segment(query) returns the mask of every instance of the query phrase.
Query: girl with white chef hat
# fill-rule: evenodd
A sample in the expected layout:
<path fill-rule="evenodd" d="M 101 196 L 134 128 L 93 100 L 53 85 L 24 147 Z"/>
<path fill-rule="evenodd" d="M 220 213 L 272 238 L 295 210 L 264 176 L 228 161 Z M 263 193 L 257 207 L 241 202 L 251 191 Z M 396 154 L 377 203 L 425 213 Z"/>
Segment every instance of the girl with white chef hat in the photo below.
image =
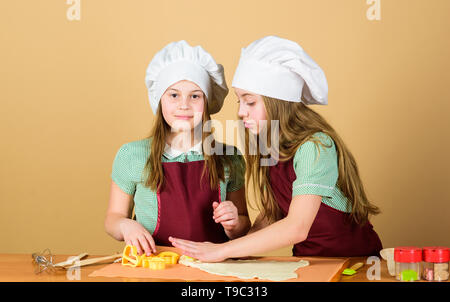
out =
<path fill-rule="evenodd" d="M 239 101 L 239 116 L 245 124 L 247 135 L 246 143 L 247 183 L 251 180 L 259 197 L 260 213 L 248 235 L 222 244 L 194 242 L 177 238 L 170 238 L 173 245 L 183 250 L 186 255 L 205 261 L 220 261 L 227 258 L 255 255 L 293 244 L 293 256 L 360 256 L 377 255 L 382 248 L 381 242 L 369 220 L 369 216 L 378 214 L 379 210 L 367 197 L 360 177 L 355 159 L 335 130 L 316 112 L 309 106 L 313 104 L 326 105 L 328 101 L 328 84 L 323 71 L 296 42 L 274 36 L 267 36 L 252 43 L 242 50 L 241 57 L 232 84 Z M 273 120 L 278 121 L 279 146 L 270 146 L 272 154 L 278 154 L 279 160 L 272 165 L 262 165 L 262 154 L 253 155 L 249 153 L 250 138 L 260 135 L 264 130 L 271 136 L 269 129 Z"/>
<path fill-rule="evenodd" d="M 155 245 L 170 245 L 169 236 L 181 237 L 196 241 L 205 241 L 221 243 L 247 233 L 250 226 L 245 199 L 244 177 L 245 165 L 242 155 L 234 147 L 221 144 L 213 139 L 208 145 L 204 139 L 212 136 L 211 132 L 203 132 L 202 125 L 211 119 L 210 115 L 218 112 L 221 108 L 228 91 L 222 65 L 216 63 L 212 56 L 200 46 L 192 47 L 185 41 L 177 41 L 169 44 L 156 54 L 148 66 L 145 79 L 151 108 L 157 117 L 150 137 L 125 144 L 119 149 L 113 163 L 110 199 L 105 222 L 105 229 L 114 238 L 135 246 L 139 254 L 144 252 L 148 255 L 156 251 Z M 136 220 L 131 219 L 133 204 Z M 229 156 L 231 147 L 233 154 Z"/>

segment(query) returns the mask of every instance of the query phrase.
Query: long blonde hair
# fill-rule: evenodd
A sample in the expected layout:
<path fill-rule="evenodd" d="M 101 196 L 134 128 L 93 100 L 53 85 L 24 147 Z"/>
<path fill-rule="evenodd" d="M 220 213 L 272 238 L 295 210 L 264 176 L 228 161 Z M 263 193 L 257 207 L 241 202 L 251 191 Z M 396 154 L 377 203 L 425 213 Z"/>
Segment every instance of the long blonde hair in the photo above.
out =
<path fill-rule="evenodd" d="M 156 118 L 149 139 L 151 139 L 150 154 L 145 166 L 143 175 L 144 181 L 144 185 L 154 191 L 163 189 L 164 185 L 164 176 L 162 164 L 162 158 L 166 142 L 171 129 L 165 120 L 162 113 L 161 102 L 157 109 Z M 230 156 L 225 150 L 226 146 L 223 144 L 224 149 L 222 155 L 213 154 L 209 148 L 214 149 L 217 143 L 215 139 L 212 139 L 211 146 L 203 143 L 208 136 L 213 135 L 213 131 L 202 131 L 202 138 L 203 152 L 205 163 L 201 178 L 205 175 L 207 168 L 209 173 L 209 181 L 211 189 L 216 189 L 220 181 L 224 181 L 225 177 L 225 167 L 229 167 L 230 178 L 234 179 L 236 173 L 244 173 L 245 163 L 242 156 L 238 157 L 239 161 L 233 163 L 232 156 L 236 154 L 238 149 L 234 148 L 234 154 Z M 207 102 L 205 97 L 205 105 L 202 119 L 202 123 L 211 120 L 208 110 Z M 238 170 L 242 167 L 242 171 Z"/>
<path fill-rule="evenodd" d="M 338 158 L 338 175 L 337 186 L 350 203 L 351 209 L 350 218 L 360 224 L 366 223 L 371 215 L 380 214 L 380 209 L 368 200 L 358 169 L 355 159 L 335 130 L 326 122 L 324 118 L 303 103 L 288 102 L 268 97 L 262 95 L 265 106 L 267 121 L 279 120 L 279 161 L 286 161 L 291 159 L 302 144 L 309 140 L 315 143 L 317 148 L 319 144 L 330 148 L 312 135 L 318 132 L 323 132 L 332 138 L 335 144 Z M 262 157 L 259 151 L 254 155 L 250 155 L 249 148 L 251 144 L 250 134 L 246 128 L 245 141 L 246 150 L 245 155 L 247 167 L 246 180 L 247 186 L 252 180 L 254 192 L 259 192 L 256 199 L 261 201 L 257 203 L 258 208 L 269 221 L 273 222 L 281 218 L 281 211 L 275 199 L 269 176 L 269 167 L 259 165 Z M 270 123 L 267 123 L 267 133 L 270 141 Z"/>

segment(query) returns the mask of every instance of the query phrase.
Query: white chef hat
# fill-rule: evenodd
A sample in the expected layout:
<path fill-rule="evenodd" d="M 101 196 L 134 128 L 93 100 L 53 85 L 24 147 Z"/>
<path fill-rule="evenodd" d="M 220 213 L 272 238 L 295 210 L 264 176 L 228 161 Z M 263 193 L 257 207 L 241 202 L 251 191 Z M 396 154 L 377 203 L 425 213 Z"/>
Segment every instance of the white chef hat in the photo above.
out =
<path fill-rule="evenodd" d="M 317 104 L 326 105 L 328 102 L 328 84 L 324 73 L 321 69 L 298 44 L 292 41 L 275 36 L 267 36 L 252 43 L 246 48 L 242 49 L 239 63 L 233 79 L 232 86 L 238 88 L 262 95 L 292 102 L 301 102 L 303 97 L 304 104 Z"/>
<path fill-rule="evenodd" d="M 183 40 L 177 42 L 173 42 L 169 44 L 157 53 L 150 62 L 146 71 L 145 83 L 148 89 L 148 94 L 151 107 L 154 113 L 156 114 L 161 97 L 168 88 L 175 83 L 182 80 L 192 81 L 200 87 L 205 94 L 208 101 L 208 110 L 210 114 L 217 113 L 221 108 L 228 91 L 224 75 L 224 70 L 222 65 L 216 63 L 212 56 L 208 53 L 200 46 L 193 47 Z"/>

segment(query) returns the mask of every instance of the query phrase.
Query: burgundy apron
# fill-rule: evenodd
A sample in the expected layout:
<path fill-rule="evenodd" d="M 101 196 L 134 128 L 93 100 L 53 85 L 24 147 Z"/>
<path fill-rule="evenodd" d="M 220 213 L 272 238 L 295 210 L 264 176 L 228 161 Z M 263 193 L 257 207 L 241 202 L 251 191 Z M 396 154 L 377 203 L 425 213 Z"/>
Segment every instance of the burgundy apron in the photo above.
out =
<path fill-rule="evenodd" d="M 369 221 L 362 227 L 349 218 L 350 214 L 335 209 L 321 202 L 321 205 L 310 229 L 306 240 L 294 245 L 293 250 L 293 256 L 300 256 L 350 257 L 363 256 L 378 255 L 383 246 L 377 234 L 373 229 L 373 227 Z M 292 185 L 296 177 L 292 159 L 285 162 L 279 161 L 277 165 L 270 167 L 270 181 L 274 196 L 282 212 L 283 217 L 287 216 L 288 211 L 292 198 Z"/>
<path fill-rule="evenodd" d="M 202 242 L 207 241 L 215 243 L 221 243 L 229 240 L 221 224 L 214 221 L 212 204 L 214 201 L 221 202 L 220 193 L 220 184 L 216 190 L 211 189 L 208 170 L 206 170 L 205 174 L 201 180 L 201 175 L 205 161 L 183 162 L 172 162 L 162 163 L 165 180 L 163 189 L 157 192 L 158 204 L 158 216 L 156 228 L 152 235 L 157 245 L 171 246 L 168 236 L 189 240 Z"/>

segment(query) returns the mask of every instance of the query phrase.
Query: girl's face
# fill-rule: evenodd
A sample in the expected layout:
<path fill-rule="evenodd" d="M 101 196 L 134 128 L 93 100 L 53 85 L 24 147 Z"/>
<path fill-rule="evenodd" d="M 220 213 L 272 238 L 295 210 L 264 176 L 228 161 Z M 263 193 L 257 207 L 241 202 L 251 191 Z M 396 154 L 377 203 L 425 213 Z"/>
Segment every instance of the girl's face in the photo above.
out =
<path fill-rule="evenodd" d="M 250 133 L 257 134 L 261 131 L 262 122 L 260 126 L 260 121 L 266 121 L 266 112 L 264 103 L 263 99 L 261 95 L 255 94 L 245 90 L 237 88 L 233 88 L 238 98 L 239 106 L 238 116 L 243 120 L 245 127 L 249 129 Z"/>
<path fill-rule="evenodd" d="M 193 130 L 202 121 L 203 111 L 204 111 L 205 97 L 203 92 L 195 83 L 185 80 L 176 83 L 170 86 L 161 97 L 162 114 L 165 120 L 174 132 Z"/>

